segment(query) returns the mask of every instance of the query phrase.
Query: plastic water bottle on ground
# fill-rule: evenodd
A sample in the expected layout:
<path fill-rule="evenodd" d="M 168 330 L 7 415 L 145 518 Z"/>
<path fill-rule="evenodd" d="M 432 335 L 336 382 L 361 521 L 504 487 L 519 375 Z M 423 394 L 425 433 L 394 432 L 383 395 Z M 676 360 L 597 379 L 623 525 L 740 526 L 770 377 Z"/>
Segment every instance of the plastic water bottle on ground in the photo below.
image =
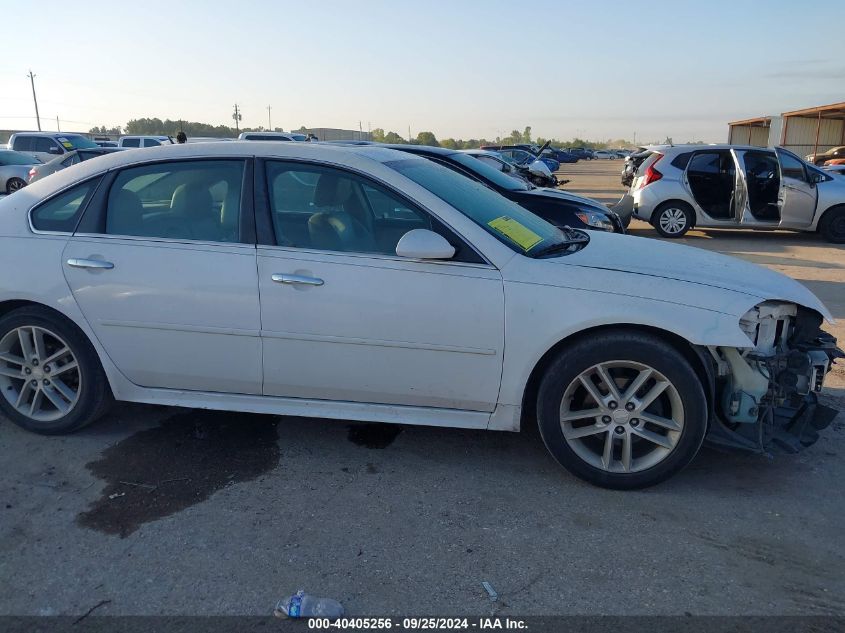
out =
<path fill-rule="evenodd" d="M 277 603 L 274 614 L 279 617 L 297 618 L 304 617 L 316 617 L 335 618 L 343 616 L 344 608 L 338 601 L 328 598 L 320 598 L 307 594 L 302 589 L 291 596 L 284 598 Z"/>

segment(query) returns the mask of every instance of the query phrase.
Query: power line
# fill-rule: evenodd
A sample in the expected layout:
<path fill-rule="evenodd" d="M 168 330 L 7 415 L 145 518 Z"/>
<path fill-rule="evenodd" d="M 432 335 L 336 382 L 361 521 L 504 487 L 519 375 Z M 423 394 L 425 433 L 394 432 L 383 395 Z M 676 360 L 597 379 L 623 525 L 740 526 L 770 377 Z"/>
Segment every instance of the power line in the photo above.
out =
<path fill-rule="evenodd" d="M 34 84 L 34 79 L 35 75 L 33 73 L 30 68 L 28 76 L 31 80 L 32 92 L 35 108 L 36 117 L 38 124 L 38 130 L 41 131 L 40 114 L 39 116 L 36 94 Z"/>

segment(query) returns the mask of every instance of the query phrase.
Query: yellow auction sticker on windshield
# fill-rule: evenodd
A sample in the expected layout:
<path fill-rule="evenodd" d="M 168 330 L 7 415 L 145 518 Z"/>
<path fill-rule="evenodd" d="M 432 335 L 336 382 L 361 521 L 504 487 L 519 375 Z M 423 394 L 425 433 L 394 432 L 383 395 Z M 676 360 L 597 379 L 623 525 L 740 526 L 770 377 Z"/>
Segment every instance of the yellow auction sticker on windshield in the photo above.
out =
<path fill-rule="evenodd" d="M 515 243 L 526 252 L 536 245 L 544 239 L 517 221 L 507 216 L 502 216 L 488 222 L 489 226 Z"/>

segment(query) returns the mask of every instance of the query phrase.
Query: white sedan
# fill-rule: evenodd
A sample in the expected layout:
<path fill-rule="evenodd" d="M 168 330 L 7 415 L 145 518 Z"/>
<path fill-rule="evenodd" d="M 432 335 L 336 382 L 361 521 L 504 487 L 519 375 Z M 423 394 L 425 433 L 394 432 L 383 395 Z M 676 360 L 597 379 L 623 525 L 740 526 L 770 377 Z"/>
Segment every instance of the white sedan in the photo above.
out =
<path fill-rule="evenodd" d="M 832 414 L 815 400 L 838 349 L 818 328 L 828 311 L 808 289 L 783 275 L 727 257 L 641 238 L 556 228 L 482 185 L 429 160 L 379 147 L 291 143 L 236 142 L 171 146 L 121 152 L 78 164 L 0 200 L 0 411 L 23 428 L 45 434 L 72 432 L 104 414 L 111 399 L 223 410 L 511 431 L 534 415 L 550 453 L 572 473 L 598 485 L 627 489 L 656 484 L 690 463 L 703 441 L 758 452 L 777 446 L 793 451 L 813 442 Z"/>

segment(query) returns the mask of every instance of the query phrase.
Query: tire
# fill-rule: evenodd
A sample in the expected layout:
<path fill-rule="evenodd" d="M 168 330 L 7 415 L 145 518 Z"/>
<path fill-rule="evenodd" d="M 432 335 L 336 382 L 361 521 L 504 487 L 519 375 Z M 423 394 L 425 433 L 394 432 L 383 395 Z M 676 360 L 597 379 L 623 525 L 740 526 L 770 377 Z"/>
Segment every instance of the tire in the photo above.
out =
<path fill-rule="evenodd" d="M 6 184 L 6 193 L 10 194 L 26 186 L 26 182 L 20 178 L 14 177 L 8 180 Z"/>
<path fill-rule="evenodd" d="M 688 465 L 701 447 L 707 428 L 707 405 L 703 387 L 695 371 L 681 353 L 658 337 L 616 330 L 588 337 L 567 348 L 551 363 L 541 381 L 537 401 L 537 422 L 543 441 L 554 458 L 572 474 L 596 486 L 624 490 L 644 488 L 664 481 Z M 590 383 L 603 404 L 597 404 L 582 379 Z M 615 384 L 615 394 L 600 377 L 601 371 Z M 633 384 L 642 378 L 641 386 Z M 657 393 L 650 402 L 644 401 Z"/>
<path fill-rule="evenodd" d="M 845 206 L 838 206 L 827 210 L 822 217 L 819 223 L 819 233 L 828 241 L 834 243 L 845 243 Z"/>
<path fill-rule="evenodd" d="M 694 224 L 695 216 L 693 209 L 689 204 L 681 201 L 669 201 L 660 205 L 651 216 L 652 224 L 656 230 L 662 237 L 671 238 L 679 238 L 686 234 Z"/>
<path fill-rule="evenodd" d="M 15 310 L 0 318 L 0 412 L 13 422 L 26 430 L 45 435 L 55 435 L 73 432 L 93 422 L 106 412 L 113 399 L 106 377 L 95 350 L 84 334 L 70 321 L 45 308 L 34 306 Z"/>

